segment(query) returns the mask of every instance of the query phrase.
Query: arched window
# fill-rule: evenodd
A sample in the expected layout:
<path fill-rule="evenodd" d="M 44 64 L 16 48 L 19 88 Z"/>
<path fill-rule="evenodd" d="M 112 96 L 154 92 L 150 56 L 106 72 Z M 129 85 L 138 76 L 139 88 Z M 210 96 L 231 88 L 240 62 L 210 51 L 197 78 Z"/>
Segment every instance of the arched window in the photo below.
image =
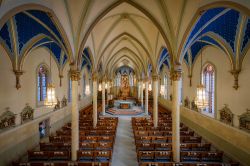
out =
<path fill-rule="evenodd" d="M 168 93 L 168 80 L 167 75 L 164 75 L 164 98 L 167 99 Z"/>
<path fill-rule="evenodd" d="M 208 109 L 207 107 L 205 111 L 211 114 L 215 113 L 214 112 L 214 107 L 215 103 L 214 105 L 215 91 L 215 70 L 213 65 L 209 64 L 207 64 L 203 70 L 202 75 L 203 73 L 202 80 L 204 85 L 205 85 L 207 93 L 208 93 L 208 100 L 209 104 Z"/>
<path fill-rule="evenodd" d="M 86 77 L 84 73 L 83 78 L 83 96 L 86 96 Z"/>
<path fill-rule="evenodd" d="M 68 90 L 69 88 L 68 93 L 68 101 L 71 102 L 72 100 L 72 83 L 70 75 L 69 77 L 68 81 L 69 79 L 68 86 L 69 87 Z"/>
<path fill-rule="evenodd" d="M 38 102 L 40 102 L 45 101 L 47 94 L 47 89 L 48 77 L 49 73 L 47 67 L 44 65 L 40 65 L 38 69 L 37 78 L 37 98 Z"/>

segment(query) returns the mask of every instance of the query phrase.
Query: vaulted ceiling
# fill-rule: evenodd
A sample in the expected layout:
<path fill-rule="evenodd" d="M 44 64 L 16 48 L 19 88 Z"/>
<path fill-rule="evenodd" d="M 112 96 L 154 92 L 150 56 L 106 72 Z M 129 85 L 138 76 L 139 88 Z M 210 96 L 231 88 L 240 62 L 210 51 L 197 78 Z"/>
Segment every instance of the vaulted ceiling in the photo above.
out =
<path fill-rule="evenodd" d="M 82 68 L 86 65 L 94 71 L 101 69 L 101 74 L 112 75 L 112 73 L 122 66 L 128 66 L 132 68 L 138 76 L 144 75 L 148 74 L 149 69 L 157 73 L 164 64 L 170 68 L 177 61 L 181 62 L 183 60 L 191 67 L 202 48 L 209 45 L 223 50 L 231 59 L 233 68 L 241 65 L 232 63 L 240 57 L 244 57 L 245 52 L 249 47 L 250 30 L 249 21 L 250 11 L 249 13 L 250 3 L 246 0 L 235 1 L 201 0 L 107 0 L 64 0 L 52 1 L 46 0 L 26 1 L 17 3 L 7 0 L 2 0 L 1 5 L 0 16 L 1 43 L 7 48 L 12 56 L 22 55 L 22 49 L 28 47 L 28 43 L 39 35 L 41 37 L 29 47 L 31 49 L 41 46 L 46 47 L 51 50 L 57 60 L 59 65 L 64 63 L 68 60 L 74 63 L 77 67 Z M 14 40 L 12 40 L 15 31 L 17 31 L 19 45 L 17 50 L 12 53 Z M 32 27 L 36 30 L 27 31 Z"/>

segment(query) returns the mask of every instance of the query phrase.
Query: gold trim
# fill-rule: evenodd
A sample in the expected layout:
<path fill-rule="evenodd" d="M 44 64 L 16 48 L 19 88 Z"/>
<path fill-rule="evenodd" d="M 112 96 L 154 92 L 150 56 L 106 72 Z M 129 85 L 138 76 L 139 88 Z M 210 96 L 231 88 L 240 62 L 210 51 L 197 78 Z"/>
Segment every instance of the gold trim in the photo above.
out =
<path fill-rule="evenodd" d="M 80 71 L 76 70 L 70 70 L 70 77 L 72 81 L 79 81 L 80 79 Z"/>
<path fill-rule="evenodd" d="M 170 79 L 173 81 L 180 81 L 180 80 L 182 76 L 182 68 L 180 67 L 182 67 L 180 63 L 176 62 L 175 66 L 173 68 L 170 72 Z"/>
<path fill-rule="evenodd" d="M 231 70 L 230 72 L 234 77 L 234 83 L 233 87 L 236 91 L 239 87 L 238 80 L 239 73 L 240 75 L 241 70 L 239 68 L 238 70 L 234 69 L 235 70 Z"/>
<path fill-rule="evenodd" d="M 92 72 L 92 81 L 97 81 L 98 79 L 98 72 L 94 72 L 93 74 Z"/>
<path fill-rule="evenodd" d="M 152 76 L 151 76 L 153 81 L 158 81 L 160 77 L 159 76 L 158 74 L 152 74 Z"/>

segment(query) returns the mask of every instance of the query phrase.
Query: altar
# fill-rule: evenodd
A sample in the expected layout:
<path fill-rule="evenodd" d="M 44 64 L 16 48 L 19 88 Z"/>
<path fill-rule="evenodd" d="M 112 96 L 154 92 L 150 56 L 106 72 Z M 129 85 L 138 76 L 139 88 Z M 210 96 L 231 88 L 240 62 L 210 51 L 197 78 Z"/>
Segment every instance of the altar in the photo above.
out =
<path fill-rule="evenodd" d="M 114 102 L 114 106 L 115 108 L 124 109 L 129 109 L 133 108 L 134 104 L 135 106 L 135 101 L 131 100 L 115 100 Z"/>

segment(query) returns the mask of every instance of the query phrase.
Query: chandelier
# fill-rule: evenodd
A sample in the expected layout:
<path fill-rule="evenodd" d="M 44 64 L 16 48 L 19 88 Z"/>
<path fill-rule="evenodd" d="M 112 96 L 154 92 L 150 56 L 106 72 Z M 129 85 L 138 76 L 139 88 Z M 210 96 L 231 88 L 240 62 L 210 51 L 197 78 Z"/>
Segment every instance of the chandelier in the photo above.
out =
<path fill-rule="evenodd" d="M 151 91 L 152 91 L 152 85 L 153 84 L 149 83 L 148 90 Z"/>
<path fill-rule="evenodd" d="M 201 73 L 200 83 L 197 87 L 197 92 L 196 96 L 195 103 L 199 109 L 204 109 L 208 107 L 209 101 L 208 103 L 208 98 L 206 88 L 202 83 L 202 75 Z M 201 45 L 201 66 L 200 70 L 202 74 L 202 43 Z M 203 37 L 202 32 L 200 32 L 201 34 L 200 40 L 201 40 L 200 42 L 202 42 L 202 37 L 202 35 Z M 200 19 L 202 16 L 202 11 L 200 14 Z"/>
<path fill-rule="evenodd" d="M 85 94 L 88 95 L 90 94 L 90 89 L 89 85 L 86 85 L 86 87 Z"/>
<path fill-rule="evenodd" d="M 50 53 L 49 51 L 50 55 L 50 76 L 49 83 L 47 85 L 47 93 L 46 97 L 45 102 L 44 101 L 45 106 L 50 107 L 54 107 L 57 103 L 57 101 L 55 95 L 55 87 L 52 82 L 52 81 L 51 77 L 52 79 L 51 64 L 51 42 L 50 44 Z"/>

